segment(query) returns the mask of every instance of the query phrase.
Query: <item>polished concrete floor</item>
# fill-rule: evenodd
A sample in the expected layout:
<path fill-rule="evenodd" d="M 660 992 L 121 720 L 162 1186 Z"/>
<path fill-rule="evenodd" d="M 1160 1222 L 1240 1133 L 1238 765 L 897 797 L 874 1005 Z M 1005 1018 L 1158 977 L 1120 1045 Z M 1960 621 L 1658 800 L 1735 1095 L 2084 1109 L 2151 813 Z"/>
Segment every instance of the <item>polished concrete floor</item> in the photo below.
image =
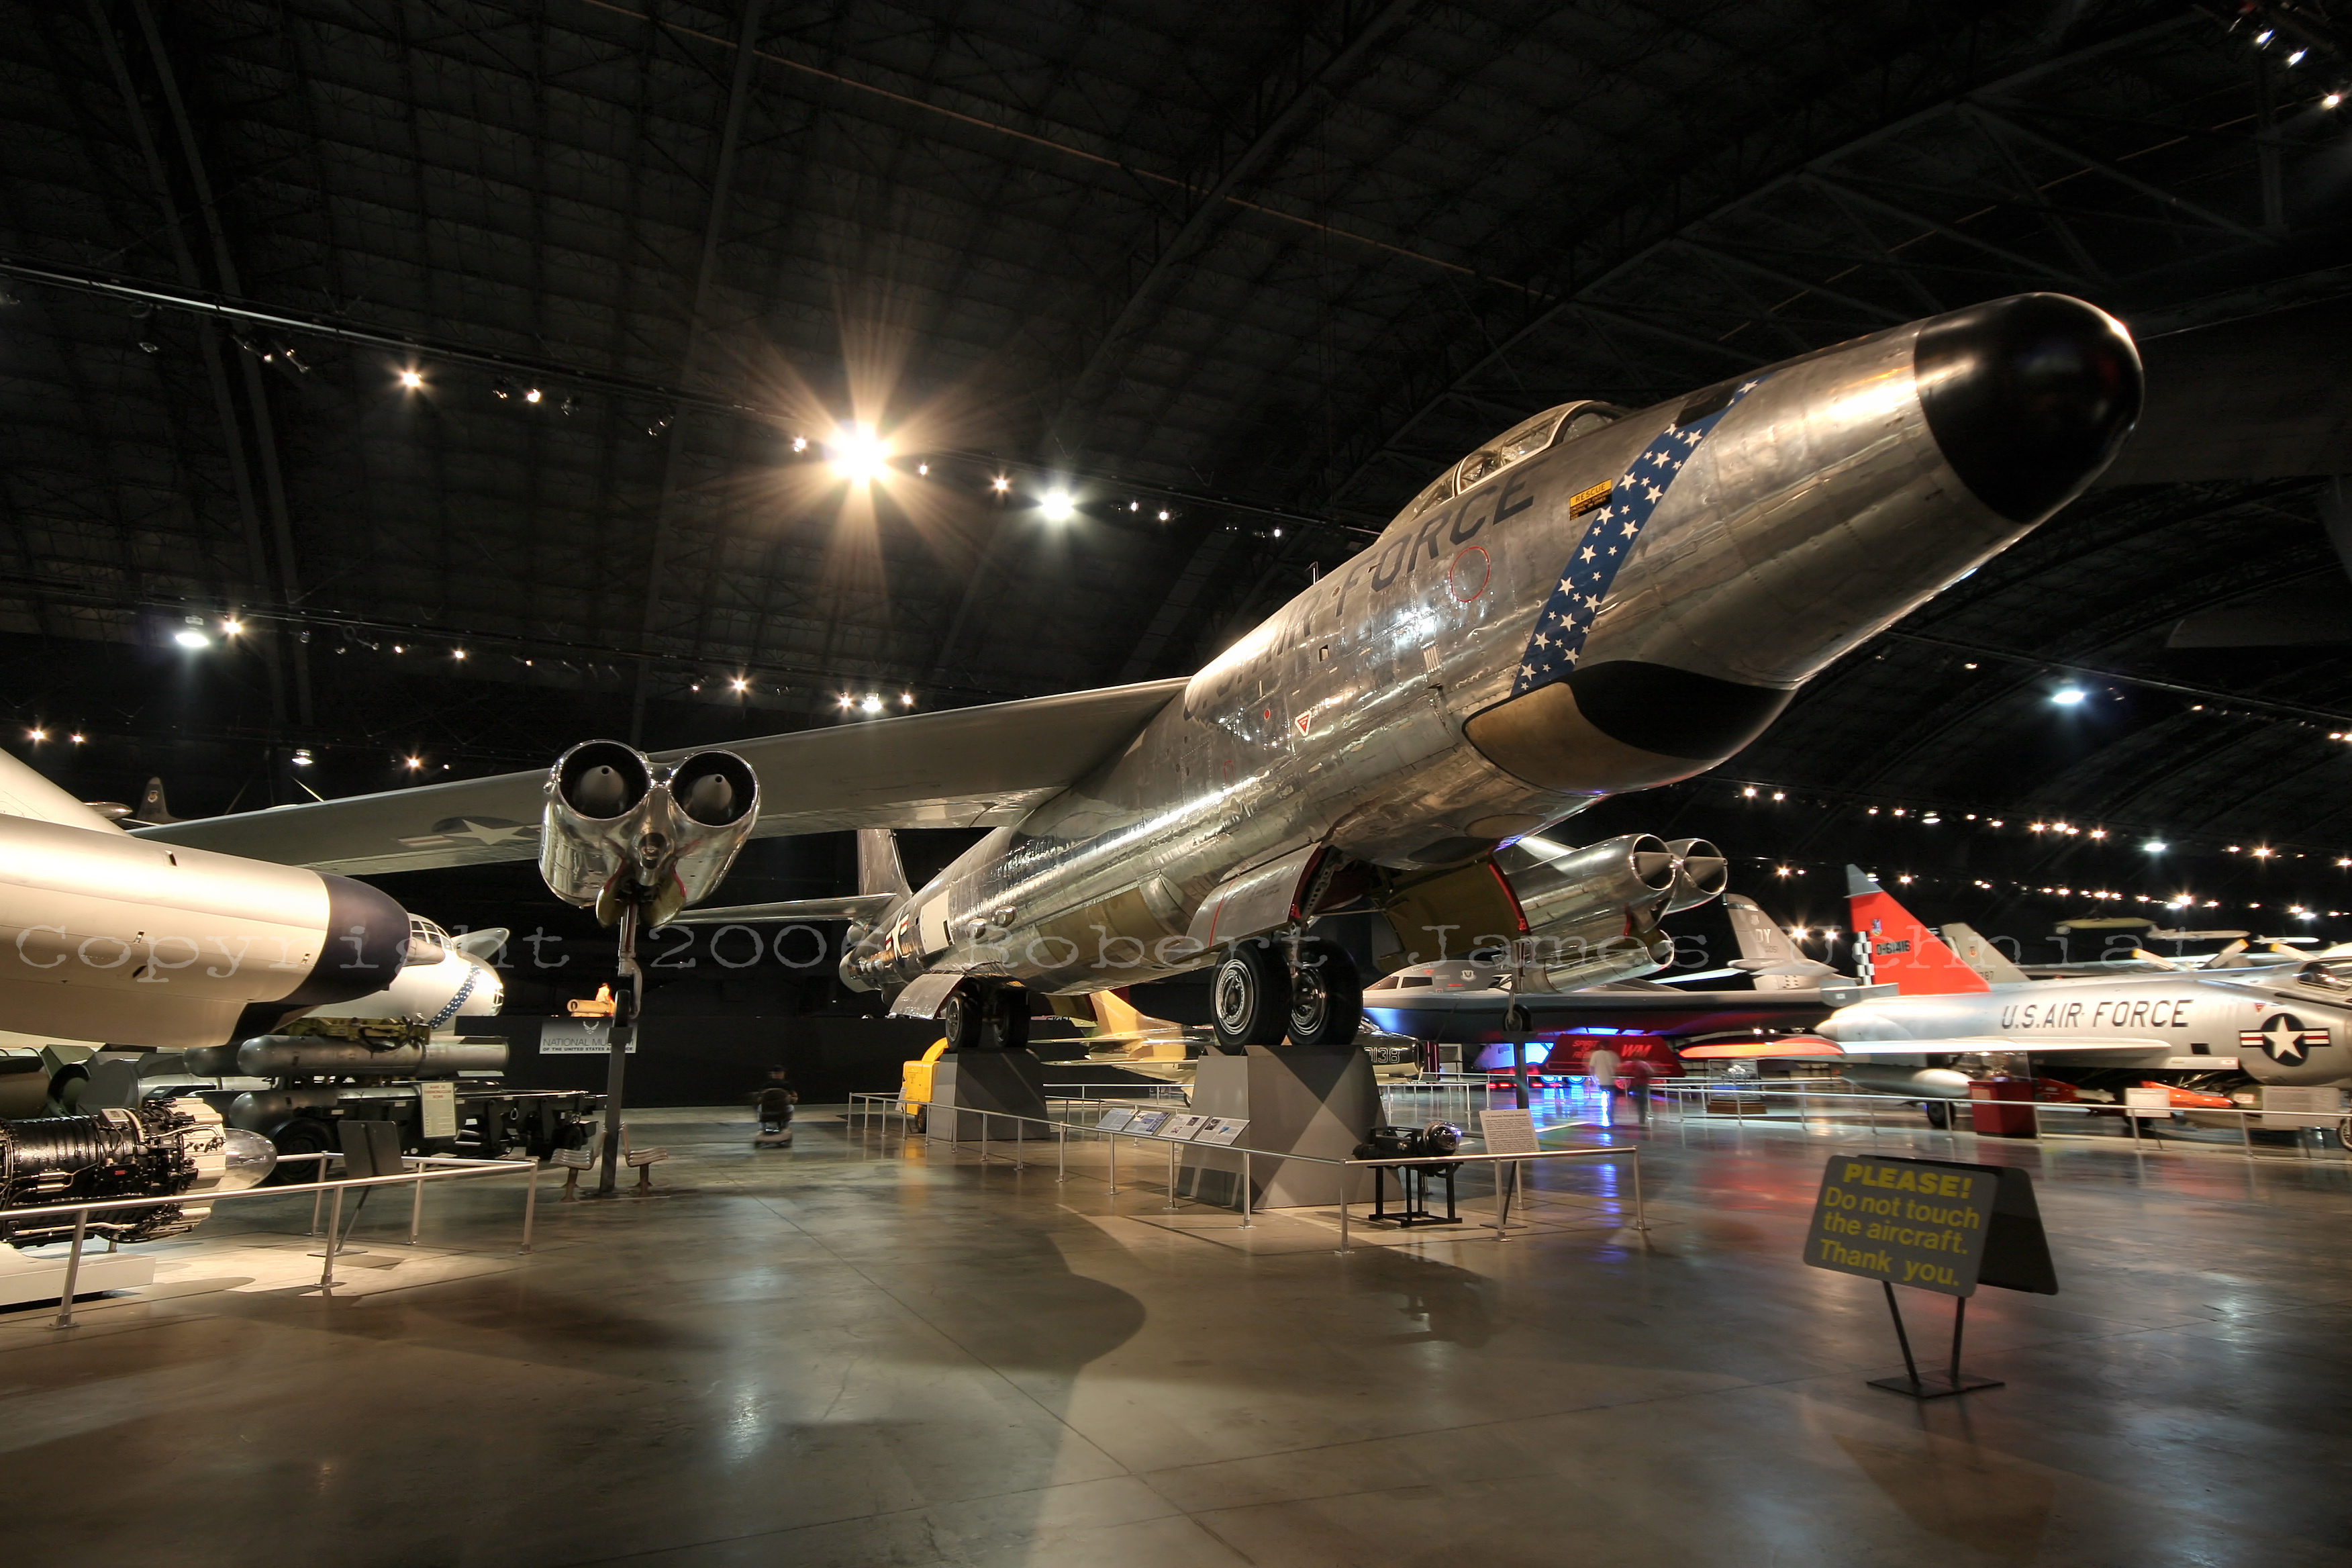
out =
<path fill-rule="evenodd" d="M 1899 1364 L 1878 1287 L 1797 1262 L 1824 1154 L 1871 1144 L 1863 1129 L 1656 1121 L 1643 1142 L 1652 1230 L 1638 1234 L 1602 1170 L 1558 1174 L 1528 1232 L 1383 1235 L 1341 1258 L 1327 1216 L 1276 1216 L 1244 1233 L 1230 1213 L 1167 1206 L 1152 1161 L 1129 1159 L 1115 1199 L 1089 1155 L 1069 1179 L 852 1131 L 816 1110 L 791 1152 L 754 1152 L 739 1112 L 672 1110 L 633 1117 L 638 1139 L 674 1150 L 654 1199 L 540 1206 L 540 1248 L 516 1258 L 513 1192 L 437 1197 L 413 1254 L 403 1205 L 363 1217 L 341 1294 L 306 1289 L 308 1202 L 257 1205 L 174 1247 L 154 1290 L 89 1305 L 69 1331 L 26 1310 L 0 1313 L 0 1437 L 15 1500 L 0 1559 L 17 1568 L 74 1563 L 467 1565 L 1070 1565 L 1993 1564 L 2352 1563 L 2352 1172 L 2337 1158 L 2199 1152 L 2136 1157 L 2116 1139 L 2025 1146 L 1906 1131 L 1879 1148 L 2020 1163 L 2034 1171 L 2063 1289 L 2054 1299 L 1984 1290 L 1970 1309 L 1969 1367 L 2008 1386 L 1925 1405 L 1864 1385 Z M 1944 1299 L 1909 1296 L 1915 1333 L 1940 1345 Z"/>

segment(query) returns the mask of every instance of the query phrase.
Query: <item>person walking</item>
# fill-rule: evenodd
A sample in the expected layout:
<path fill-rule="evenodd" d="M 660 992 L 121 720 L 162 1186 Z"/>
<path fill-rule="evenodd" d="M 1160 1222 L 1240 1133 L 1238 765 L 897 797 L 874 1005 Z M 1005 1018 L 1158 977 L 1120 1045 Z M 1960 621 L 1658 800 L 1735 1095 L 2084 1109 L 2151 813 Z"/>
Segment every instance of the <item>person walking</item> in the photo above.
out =
<path fill-rule="evenodd" d="M 1601 1099 L 1601 1125 L 1613 1126 L 1617 1081 L 1622 1067 L 1622 1059 L 1614 1050 L 1604 1047 L 1596 1047 L 1588 1056 L 1587 1071 L 1591 1088 Z"/>

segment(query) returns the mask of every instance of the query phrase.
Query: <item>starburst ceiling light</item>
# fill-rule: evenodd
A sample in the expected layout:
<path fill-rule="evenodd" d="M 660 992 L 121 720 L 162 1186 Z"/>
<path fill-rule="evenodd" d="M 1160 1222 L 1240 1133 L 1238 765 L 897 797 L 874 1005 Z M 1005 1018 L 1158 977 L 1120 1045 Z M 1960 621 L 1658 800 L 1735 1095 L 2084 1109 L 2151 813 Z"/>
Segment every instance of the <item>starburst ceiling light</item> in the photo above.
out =
<path fill-rule="evenodd" d="M 829 447 L 832 468 L 837 477 L 853 484 L 871 484 L 887 477 L 889 447 L 870 425 L 842 426 Z"/>

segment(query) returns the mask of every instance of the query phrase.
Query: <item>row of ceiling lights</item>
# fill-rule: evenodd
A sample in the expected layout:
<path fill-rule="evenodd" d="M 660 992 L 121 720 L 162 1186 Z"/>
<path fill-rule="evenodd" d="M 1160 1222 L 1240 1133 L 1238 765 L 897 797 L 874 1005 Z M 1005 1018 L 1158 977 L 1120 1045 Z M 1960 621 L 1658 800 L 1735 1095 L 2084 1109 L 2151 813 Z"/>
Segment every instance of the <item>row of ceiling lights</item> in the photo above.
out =
<path fill-rule="evenodd" d="M 193 616 L 173 635 L 173 641 L 183 647 L 196 651 L 212 646 L 212 637 L 205 629 L 204 617 Z M 869 713 L 881 711 L 886 703 L 878 694 L 857 695 L 845 693 L 838 697 L 838 705 L 845 709 L 858 708 Z M 241 636 L 247 628 L 236 616 L 226 616 L 219 624 L 219 633 L 225 640 Z M 750 676 L 739 674 L 723 678 L 728 689 L 737 694 L 747 694 L 754 688 Z M 912 691 L 902 691 L 897 700 L 901 708 L 913 708 L 917 700 Z M 456 661 L 466 661 L 469 653 L 461 646 L 449 648 L 449 657 Z M 405 643 L 394 643 L 390 649 L 396 655 L 404 655 L 408 648 Z M 535 658 L 516 655 L 517 661 L 528 668 L 535 668 Z M 703 680 L 689 682 L 689 690 L 698 693 L 704 689 Z M 45 737 L 37 731 L 33 738 L 37 740 Z"/>
<path fill-rule="evenodd" d="M 803 455 L 821 443 L 835 477 L 854 486 L 868 487 L 887 481 L 897 471 L 898 454 L 871 424 L 841 425 L 833 437 L 815 444 L 806 434 L 791 437 L 791 451 Z M 1051 483 L 1035 500 L 1039 513 L 1048 521 L 1064 522 L 1076 516 L 1081 501 L 1066 483 Z M 536 385 L 519 387 L 502 380 L 492 383 L 491 392 L 501 400 L 516 398 L 530 405 L 549 405 L 551 395 Z M 428 389 L 424 371 L 410 365 L 396 372 L 397 385 L 405 392 L 419 393 Z M 1010 498 L 1016 483 L 1011 475 L 1000 471 L 989 479 L 988 495 L 999 499 Z M 1157 521 L 1171 521 L 1176 514 L 1171 505 L 1153 506 Z M 551 405 L 566 416 L 574 411 L 577 400 L 568 395 Z M 929 460 L 918 460 L 913 467 L 917 478 L 929 478 L 931 467 Z M 665 416 L 649 427 L 648 434 L 662 435 L 672 422 Z M 1139 515 L 1146 504 L 1139 499 L 1129 499 L 1126 510 Z M 1283 536 L 1279 526 L 1271 531 L 1275 538 Z"/>
<path fill-rule="evenodd" d="M 2187 891 L 2168 896 L 2126 893 L 2112 889 L 2076 889 L 2063 885 L 2035 885 L 2010 879 L 2005 885 L 2016 893 L 2086 899 L 2102 902 L 2129 901 L 2175 910 L 2200 909 L 2220 910 L 2228 907 L 2222 900 L 2202 899 Z M 1948 882 L 1958 886 L 1959 880 L 1906 872 L 1894 878 L 1897 887 L 1908 887 L 1919 882 Z M 2299 902 L 2286 906 L 2284 912 L 2301 920 L 2316 919 L 2321 911 Z M 1782 879 L 1805 876 L 1807 867 L 1780 862 L 1774 867 L 1775 874 Z M 2000 892 L 2000 884 L 1984 879 L 1969 879 L 1966 885 L 1986 891 Z M 2243 908 L 2260 911 L 2267 906 L 2260 901 L 2248 901 Z M 2345 911 L 2331 909 L 2324 912 L 2332 917 L 2341 916 Z M 1821 928 L 1825 933 L 1833 934 L 1835 928 Z M 1802 928 L 1797 928 L 1791 934 L 1803 935 Z"/>

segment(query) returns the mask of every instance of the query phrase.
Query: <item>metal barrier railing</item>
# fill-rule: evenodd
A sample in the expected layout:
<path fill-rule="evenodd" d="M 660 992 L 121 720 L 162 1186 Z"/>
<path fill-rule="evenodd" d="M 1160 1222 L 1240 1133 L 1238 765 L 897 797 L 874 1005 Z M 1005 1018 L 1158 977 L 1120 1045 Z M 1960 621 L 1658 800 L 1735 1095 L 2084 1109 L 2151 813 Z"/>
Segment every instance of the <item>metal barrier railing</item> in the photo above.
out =
<path fill-rule="evenodd" d="M 927 1101 L 908 1101 L 895 1093 L 852 1094 L 847 1120 L 856 1136 L 866 1136 L 878 1120 L 886 1138 L 894 1117 L 910 1137 L 912 1116 L 918 1111 L 981 1118 L 980 1158 L 983 1163 L 990 1158 L 991 1131 L 997 1121 L 1054 1129 L 1057 1182 L 1068 1180 L 1067 1137 L 1072 1131 L 1103 1139 L 1108 1149 L 1107 1194 L 1118 1194 L 1118 1150 L 1120 1140 L 1164 1145 L 1168 1151 L 1168 1208 L 1178 1208 L 1177 1162 L 1179 1149 L 1226 1152 L 1242 1156 L 1239 1209 L 1243 1229 L 1255 1226 L 1255 1162 L 1258 1159 L 1300 1162 L 1339 1169 L 1486 1164 L 1497 1167 L 1496 1240 L 1507 1239 L 1510 1202 L 1521 1192 L 1523 1166 L 1543 1160 L 1622 1159 L 1631 1163 L 1635 1230 L 1647 1231 L 1637 1146 L 1628 1144 L 1513 1153 L 1461 1153 L 1372 1160 L 1339 1159 L 1235 1144 L 1214 1144 L 1072 1122 L 1063 1116 L 1034 1117 L 992 1110 Z M 1351 1249 L 1351 1216 L 1343 1184 L 1338 1205 L 1341 1254 Z M 1060 1103 L 1099 1112 L 1104 1108 L 1097 1101 L 1063 1100 Z M 1026 1168 L 1020 1149 L 1026 1139 L 1015 1135 L 1013 1159 L 1016 1168 Z M 1503 1165 L 1512 1166 L 1507 1194 L 1498 1173 Z M 1571 1124 L 1562 1123 L 1537 1130 L 1539 1135 Z"/>
<path fill-rule="evenodd" d="M 1080 1100 L 1133 1099 L 1145 1099 L 1160 1100 L 1184 1100 L 1188 1098 L 1184 1086 L 1173 1080 L 1155 1083 L 1045 1083 L 1041 1087 L 1049 1097 Z"/>
<path fill-rule="evenodd" d="M 1692 1101 L 1729 1100 L 1735 1122 L 1748 1120 L 1748 1102 L 1763 1101 L 1759 1118 L 1769 1121 L 1773 1101 L 1795 1105 L 1799 1117 L 1861 1102 L 1874 1137 L 1877 1131 L 1876 1111 L 1881 1105 L 1920 1106 L 1932 1100 L 1950 1107 L 1950 1125 L 1930 1131 L 1979 1136 L 1973 1125 L 1962 1125 L 1962 1113 L 1979 1107 L 2026 1111 L 2032 1137 L 2084 1135 L 2046 1133 L 2041 1122 L 2044 1115 L 2124 1119 L 2136 1154 L 2151 1146 L 2161 1152 L 2190 1152 L 2209 1146 L 2143 1136 L 2143 1123 L 2179 1117 L 2236 1120 L 2243 1158 L 2255 1158 L 2256 1118 L 2290 1121 L 2290 1125 L 2264 1127 L 2263 1131 L 2303 1131 L 2336 1124 L 2341 1146 L 2352 1114 L 2231 1107 L 2164 1107 L 2078 1101 L 1979 1100 L 1900 1094 L 1864 1089 L 1844 1079 L 1826 1079 L 1797 1081 L 1662 1080 L 1649 1084 L 1649 1092 L 1673 1103 L 1678 1117 L 1687 1117 Z M 2352 1158 L 2352 1147 L 2342 1147 L 2338 1152 Z"/>
<path fill-rule="evenodd" d="M 405 1184 L 415 1185 L 408 1245 L 415 1246 L 421 1219 L 424 1186 L 427 1182 L 528 1174 L 520 1255 L 531 1252 L 540 1163 L 536 1160 L 480 1160 L 445 1156 L 404 1156 L 404 1162 L 416 1168 L 395 1174 L 247 1188 L 226 1193 L 139 1197 L 0 1209 L 0 1223 L 36 1217 L 74 1215 L 74 1229 L 54 1329 L 71 1328 L 73 1302 L 91 1214 L 162 1206 L 208 1207 L 235 1201 L 283 1196 L 308 1192 L 315 1194 L 310 1235 L 319 1234 L 320 1204 L 331 1194 L 320 1286 L 320 1294 L 331 1297 L 335 1286 L 334 1263 L 339 1249 L 343 1195 L 345 1191 Z M 281 1161 L 310 1159 L 321 1163 L 341 1157 L 332 1153 L 281 1155 Z"/>

